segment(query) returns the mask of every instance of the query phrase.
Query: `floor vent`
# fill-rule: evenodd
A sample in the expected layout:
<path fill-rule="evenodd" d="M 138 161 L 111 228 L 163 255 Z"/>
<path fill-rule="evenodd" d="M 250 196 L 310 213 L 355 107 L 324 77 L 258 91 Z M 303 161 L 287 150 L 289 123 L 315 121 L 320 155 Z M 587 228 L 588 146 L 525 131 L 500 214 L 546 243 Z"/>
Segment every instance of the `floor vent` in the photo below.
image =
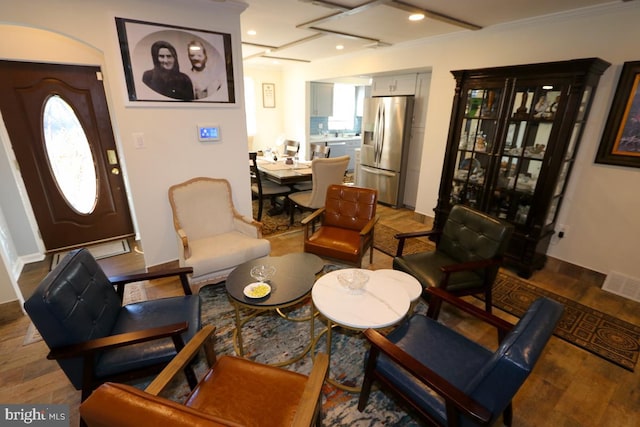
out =
<path fill-rule="evenodd" d="M 605 279 L 602 289 L 615 294 L 640 302 L 640 279 L 630 277 L 620 273 L 614 272 L 610 272 Z"/>

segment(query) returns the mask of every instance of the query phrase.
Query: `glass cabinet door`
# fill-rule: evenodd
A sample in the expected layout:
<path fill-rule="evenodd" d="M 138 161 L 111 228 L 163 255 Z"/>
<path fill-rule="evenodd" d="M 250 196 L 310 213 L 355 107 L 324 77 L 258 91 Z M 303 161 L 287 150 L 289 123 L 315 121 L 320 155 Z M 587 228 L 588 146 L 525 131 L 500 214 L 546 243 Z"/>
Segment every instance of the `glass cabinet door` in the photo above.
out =
<path fill-rule="evenodd" d="M 499 162 L 495 187 L 489 196 L 487 213 L 517 224 L 527 224 L 533 196 L 536 191 L 545 156 L 552 132 L 556 113 L 562 94 L 561 88 L 550 85 L 524 85 L 518 84 L 515 88 L 512 104 L 508 119 L 505 140 L 498 154 Z"/>
<path fill-rule="evenodd" d="M 453 178 L 450 199 L 451 204 L 463 203 L 473 207 L 478 207 L 485 196 L 485 186 L 486 176 L 491 160 L 491 155 L 497 145 L 497 138 L 499 109 L 503 93 L 503 88 L 481 88 L 479 89 L 467 89 L 466 94 L 466 103 L 461 128 L 456 158 L 456 167 Z"/>

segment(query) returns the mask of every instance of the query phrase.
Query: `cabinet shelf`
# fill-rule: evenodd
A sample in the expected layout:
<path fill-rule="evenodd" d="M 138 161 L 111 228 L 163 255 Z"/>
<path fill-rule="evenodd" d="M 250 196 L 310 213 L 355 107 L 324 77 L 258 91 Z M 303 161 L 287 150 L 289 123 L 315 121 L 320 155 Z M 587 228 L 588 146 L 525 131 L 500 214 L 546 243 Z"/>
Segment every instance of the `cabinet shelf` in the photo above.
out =
<path fill-rule="evenodd" d="M 571 171 L 591 102 L 600 77 L 610 64 L 598 58 L 588 58 L 567 61 L 470 70 L 452 71 L 456 84 L 449 134 L 440 185 L 438 204 L 435 209 L 434 226 L 439 229 L 443 227 L 452 206 L 461 202 L 513 224 L 516 229 L 504 259 L 526 277 L 545 264 L 547 250 Z"/>

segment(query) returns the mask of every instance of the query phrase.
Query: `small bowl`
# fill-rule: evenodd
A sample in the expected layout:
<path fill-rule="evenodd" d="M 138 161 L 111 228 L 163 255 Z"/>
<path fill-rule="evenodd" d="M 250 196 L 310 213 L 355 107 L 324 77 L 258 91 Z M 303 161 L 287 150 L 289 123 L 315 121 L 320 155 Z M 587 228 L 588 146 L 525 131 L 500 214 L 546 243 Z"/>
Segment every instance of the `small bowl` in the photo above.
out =
<path fill-rule="evenodd" d="M 266 282 L 274 276 L 276 272 L 276 268 L 273 266 L 261 264 L 253 267 L 250 272 L 251 277 L 262 283 Z"/>
<path fill-rule="evenodd" d="M 357 294 L 364 292 L 364 288 L 369 279 L 369 275 L 364 272 L 364 271 L 356 269 L 351 269 L 340 272 L 337 276 L 339 281 L 341 285 L 351 293 Z"/>

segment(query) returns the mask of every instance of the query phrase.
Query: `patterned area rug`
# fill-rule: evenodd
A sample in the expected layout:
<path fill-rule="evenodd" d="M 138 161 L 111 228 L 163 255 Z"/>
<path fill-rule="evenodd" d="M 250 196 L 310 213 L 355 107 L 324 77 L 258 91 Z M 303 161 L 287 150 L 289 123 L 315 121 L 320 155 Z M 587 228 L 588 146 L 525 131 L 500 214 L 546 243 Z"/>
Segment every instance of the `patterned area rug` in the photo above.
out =
<path fill-rule="evenodd" d="M 534 300 L 542 296 L 558 301 L 565 305 L 565 311 L 554 334 L 568 342 L 586 350 L 628 370 L 633 371 L 640 355 L 640 327 L 616 318 L 535 286 L 532 282 L 508 275 L 500 272 L 493 291 L 493 304 L 500 309 L 515 316 L 520 317 Z M 398 231 L 386 226 L 378 224 L 375 231 L 374 247 L 394 257 L 398 240 L 393 237 Z M 434 249 L 434 244 L 425 238 L 407 240 L 403 253 L 408 254 Z"/>
<path fill-rule="evenodd" d="M 289 225 L 290 219 L 289 214 L 286 212 L 271 216 L 267 213 L 271 207 L 270 201 L 265 201 L 263 209 L 262 217 L 260 221 L 263 225 L 262 231 L 264 236 L 280 234 L 288 231 L 301 230 L 301 224 L 300 222 L 304 215 L 299 210 L 294 213 L 294 221 L 293 225 Z M 258 200 L 252 200 L 253 214 L 253 219 L 257 218 L 258 208 Z M 308 215 L 310 213 L 306 212 L 304 216 Z"/>
<path fill-rule="evenodd" d="M 390 256 L 395 256 L 398 244 L 398 240 L 394 236 L 400 231 L 379 223 L 375 225 L 374 238 L 374 248 L 379 250 Z M 426 251 L 434 249 L 434 244 L 425 237 L 406 239 L 403 254 L 409 254 Z"/>
<path fill-rule="evenodd" d="M 276 313 L 270 311 L 260 314 L 246 323 L 242 330 L 245 353 L 246 357 L 259 362 L 270 363 L 280 362 L 302 353 L 309 344 L 310 336 L 310 322 L 298 322 L 286 321 Z M 344 426 L 374 426 L 378 425 L 401 426 L 421 426 L 420 422 L 392 400 L 389 395 L 377 390 L 372 392 L 367 406 L 362 413 L 357 410 L 358 394 L 343 391 L 325 382 L 323 390 L 323 425 L 335 427 Z M 361 386 L 366 347 L 365 340 L 360 334 L 340 329 L 333 329 L 330 375 L 348 385 Z M 217 354 L 226 354 L 235 355 L 233 344 L 233 332 L 235 327 L 234 310 L 227 296 L 224 285 L 210 285 L 200 290 L 203 306 L 202 319 L 204 324 L 216 325 L 215 346 Z M 178 402 L 183 401 L 188 393 L 188 389 L 183 380 L 170 386 L 162 395 Z M 300 360 L 284 368 L 305 374 L 310 373 L 313 362 L 308 353 Z M 310 311 L 310 303 L 290 308 L 287 313 L 293 317 L 307 317 Z M 326 341 L 323 334 L 318 340 L 315 348 L 315 352 L 326 352 Z M 316 318 L 315 325 L 315 335 L 319 336 L 324 328 L 325 324 Z M 420 304 L 416 310 L 426 313 L 426 305 Z M 204 372 L 203 366 L 197 366 L 196 373 Z M 243 319 L 250 311 L 241 310 Z M 134 384 L 138 387 L 144 387 L 144 384 Z"/>
<path fill-rule="evenodd" d="M 493 302 L 495 306 L 515 316 L 520 317 L 535 299 L 544 296 L 564 304 L 565 310 L 561 319 L 554 332 L 555 335 L 569 342 L 628 370 L 633 371 L 638 360 L 640 352 L 640 327 L 616 318 L 535 286 L 530 282 L 500 273 L 493 290 Z"/>

